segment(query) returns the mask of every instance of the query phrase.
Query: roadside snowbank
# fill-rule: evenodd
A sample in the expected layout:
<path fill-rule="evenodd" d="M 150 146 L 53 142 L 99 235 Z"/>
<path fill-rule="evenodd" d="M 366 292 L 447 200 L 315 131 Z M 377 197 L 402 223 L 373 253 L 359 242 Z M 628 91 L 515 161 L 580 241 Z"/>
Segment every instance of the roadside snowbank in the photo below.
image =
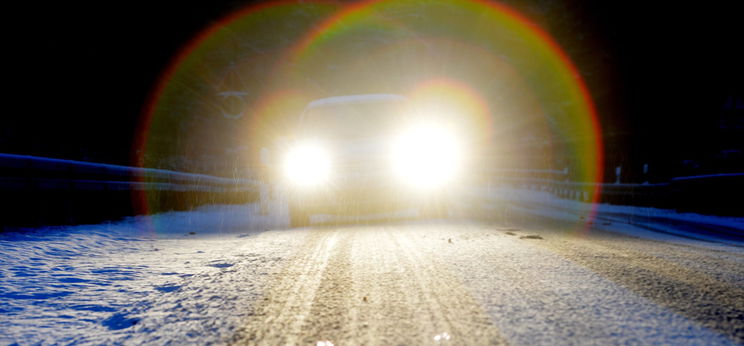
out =
<path fill-rule="evenodd" d="M 646 207 L 614 205 L 604 203 L 593 205 L 589 203 L 559 198 L 547 192 L 505 187 L 484 189 L 473 188 L 469 191 L 471 196 L 486 202 L 491 207 L 508 204 L 511 209 L 551 218 L 577 222 L 592 221 L 591 227 L 625 234 L 643 238 L 696 245 L 715 246 L 710 243 L 716 243 L 720 246 L 744 246 L 744 218 L 707 215 L 692 213 L 681 213 L 674 210 Z M 589 220 L 594 211 L 595 220 Z"/>
<path fill-rule="evenodd" d="M 265 241 L 260 233 L 287 224 L 282 214 L 262 216 L 257 213 L 257 205 L 230 205 L 226 206 L 207 206 L 188 212 L 171 212 L 147 217 L 140 216 L 105 224 L 62 227 L 51 227 L 0 234 L 0 252 L 3 260 L 0 264 L 0 343 L 93 343 L 97 344 L 126 343 L 190 343 L 201 344 L 224 341 L 251 311 L 251 302 L 261 295 L 264 279 L 275 270 L 302 235 L 294 232 L 282 232 Z"/>

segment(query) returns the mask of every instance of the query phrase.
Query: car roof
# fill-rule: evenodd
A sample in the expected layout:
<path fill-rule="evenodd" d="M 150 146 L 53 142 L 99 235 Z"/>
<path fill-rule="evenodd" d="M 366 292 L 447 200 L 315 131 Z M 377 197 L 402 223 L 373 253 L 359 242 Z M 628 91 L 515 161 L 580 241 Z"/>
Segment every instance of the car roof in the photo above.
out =
<path fill-rule="evenodd" d="M 363 103 L 372 102 L 395 101 L 403 101 L 407 99 L 404 96 L 392 94 L 359 94 L 355 95 L 337 96 L 319 99 L 309 103 L 307 107 L 308 109 L 318 107 L 350 103 Z"/>

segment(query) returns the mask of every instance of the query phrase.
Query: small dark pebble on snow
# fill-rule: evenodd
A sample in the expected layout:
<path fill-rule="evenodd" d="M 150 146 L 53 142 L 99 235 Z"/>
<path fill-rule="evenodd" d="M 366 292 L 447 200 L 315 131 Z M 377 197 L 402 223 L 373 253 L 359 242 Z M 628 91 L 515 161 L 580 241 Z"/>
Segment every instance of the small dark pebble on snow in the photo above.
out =
<path fill-rule="evenodd" d="M 449 238 L 448 241 L 451 245 L 453 243 L 451 238 Z"/>
<path fill-rule="evenodd" d="M 368 300 L 367 296 L 364 296 L 362 300 L 364 301 L 362 302 L 366 302 L 364 303 L 368 302 Z"/>
<path fill-rule="evenodd" d="M 537 235 L 529 235 L 525 236 L 521 236 L 520 239 L 544 239 L 541 236 Z"/>

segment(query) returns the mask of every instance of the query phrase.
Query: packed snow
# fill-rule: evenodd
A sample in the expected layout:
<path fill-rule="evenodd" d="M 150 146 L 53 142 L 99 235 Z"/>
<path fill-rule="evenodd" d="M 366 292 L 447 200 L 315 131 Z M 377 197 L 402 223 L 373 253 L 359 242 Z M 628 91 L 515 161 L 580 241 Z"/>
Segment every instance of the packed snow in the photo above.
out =
<path fill-rule="evenodd" d="M 284 232 L 265 240 L 260 234 L 270 228 L 282 227 L 286 222 L 281 215 L 261 216 L 256 205 L 208 206 L 185 212 L 170 212 L 147 217 L 140 216 L 106 224 L 40 228 L 0 234 L 0 343 L 92 343 L 97 344 L 126 343 L 191 343 L 200 344 L 223 341 L 252 310 L 246 303 L 262 295 L 262 283 L 284 259 L 281 255 L 293 249 L 293 244 L 302 240 L 302 235 Z"/>
<path fill-rule="evenodd" d="M 260 204 L 205 206 L 193 210 L 132 217 L 110 223 L 18 230 L 0 234 L 0 343 L 92 343 L 96 344 L 137 343 L 188 343 L 201 344 L 226 342 L 253 312 L 251 303 L 263 297 L 268 279 L 285 265 L 292 253 L 304 240 L 307 232 L 287 230 L 288 216 L 282 201 L 276 200 L 264 205 L 269 213 L 262 213 Z M 654 220 L 628 218 L 633 215 L 699 223 L 742 230 L 743 219 L 677 213 L 661 209 L 600 205 L 596 216 L 605 218 L 601 228 L 638 237 L 677 242 L 690 242 L 694 245 L 741 251 L 741 242 L 686 232 L 655 222 L 656 231 L 644 226 Z M 480 190 L 472 191 L 485 204 L 495 213 L 502 212 L 504 203 L 511 205 L 511 210 L 518 210 L 558 219 L 575 220 L 592 210 L 586 203 L 559 199 L 541 192 L 514 189 Z M 328 216 L 315 216 L 314 222 L 327 220 Z M 405 218 L 412 215 L 409 210 L 398 215 Z"/>

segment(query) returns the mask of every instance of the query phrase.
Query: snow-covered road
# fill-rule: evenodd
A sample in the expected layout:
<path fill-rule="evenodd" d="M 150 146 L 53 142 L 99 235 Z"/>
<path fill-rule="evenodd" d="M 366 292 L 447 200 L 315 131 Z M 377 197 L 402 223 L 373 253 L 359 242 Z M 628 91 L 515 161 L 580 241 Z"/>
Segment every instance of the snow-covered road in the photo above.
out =
<path fill-rule="evenodd" d="M 434 222 L 430 223 L 317 228 L 306 231 L 306 240 L 282 272 L 272 279 L 268 293 L 256 306 L 256 313 L 236 336 L 238 343 L 305 344 L 328 340 L 335 344 L 430 344 L 437 341 L 461 344 L 633 344 L 735 344 L 744 341 L 744 253 L 736 250 L 731 253 L 691 246 L 656 242 L 600 231 L 586 237 L 577 237 L 555 229 L 560 224 L 505 227 L 500 224 Z"/>
<path fill-rule="evenodd" d="M 617 344 L 632 343 L 695 344 L 740 344 L 744 342 L 744 247 L 674 236 L 668 233 L 646 237 L 648 230 L 617 222 L 594 225 L 587 231 L 576 232 L 578 216 L 546 211 L 542 217 L 516 205 L 481 207 L 479 221 L 461 219 L 426 221 L 411 220 L 355 226 L 317 225 L 308 229 L 286 230 L 286 214 L 259 216 L 256 205 L 204 207 L 190 212 L 176 212 L 100 225 L 52 228 L 0 234 L 0 343 L 184 344 L 227 343 L 274 344 L 331 342 L 335 344 L 501 344 Z"/>

